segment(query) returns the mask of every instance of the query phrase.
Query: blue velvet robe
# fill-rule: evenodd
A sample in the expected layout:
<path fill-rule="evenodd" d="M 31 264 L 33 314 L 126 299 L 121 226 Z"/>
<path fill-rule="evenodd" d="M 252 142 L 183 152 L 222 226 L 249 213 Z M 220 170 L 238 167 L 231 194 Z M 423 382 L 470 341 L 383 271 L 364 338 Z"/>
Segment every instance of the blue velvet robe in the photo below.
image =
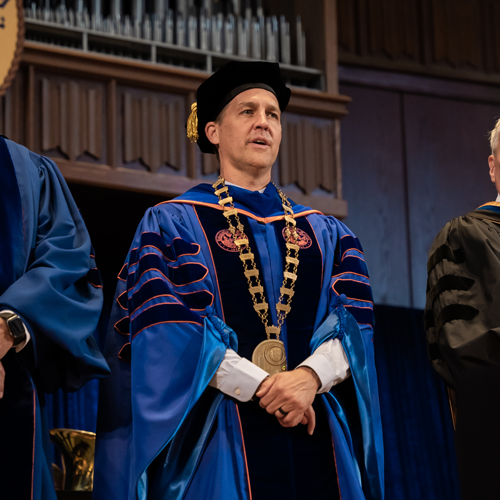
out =
<path fill-rule="evenodd" d="M 27 326 L 32 338 L 27 346 L 17 354 L 11 349 L 1 361 L 6 371 L 4 398 L 0 400 L 0 489 L 2 498 L 51 500 L 56 498 L 52 480 L 52 465 L 44 408 L 44 392 L 52 392 L 61 388 L 70 391 L 77 390 L 90 379 L 108 374 L 109 369 L 92 336 L 97 325 L 102 305 L 102 288 L 87 230 L 62 176 L 52 161 L 33 153 L 0 136 L 0 164 L 2 175 L 0 186 L 0 309 L 14 310 Z"/>
<path fill-rule="evenodd" d="M 147 210 L 121 271 L 105 351 L 113 375 L 101 383 L 94 491 L 96 500 L 127 499 L 251 499 L 252 479 L 249 474 L 241 414 L 245 404 L 207 386 L 221 362 L 228 346 L 248 358 L 256 344 L 265 339 L 264 329 L 253 309 L 240 261 L 227 236 L 227 223 L 210 185 L 202 184 L 175 199 Z M 372 339 L 373 305 L 367 270 L 359 240 L 340 222 L 311 209 L 293 204 L 301 245 L 296 294 L 281 336 L 287 349 L 289 368 L 293 368 L 329 338 L 340 338 L 352 371 L 352 397 L 348 403 L 337 387 L 318 397 L 329 431 L 325 439 L 332 442 L 338 483 L 342 500 L 382 499 L 384 494 L 382 434 Z M 229 186 L 229 191 L 238 209 L 258 265 L 275 324 L 275 307 L 283 277 L 283 209 L 275 187 L 270 183 L 263 194 Z"/>

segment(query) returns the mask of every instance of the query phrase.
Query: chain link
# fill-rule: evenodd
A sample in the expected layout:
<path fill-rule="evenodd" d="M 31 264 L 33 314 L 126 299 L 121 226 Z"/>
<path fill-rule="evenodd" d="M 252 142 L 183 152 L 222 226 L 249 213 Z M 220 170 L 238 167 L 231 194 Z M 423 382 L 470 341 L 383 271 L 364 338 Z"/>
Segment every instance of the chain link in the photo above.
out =
<path fill-rule="evenodd" d="M 280 289 L 280 296 L 276 305 L 278 326 L 268 325 L 269 313 L 269 305 L 266 301 L 264 290 L 260 280 L 260 274 L 250 247 L 249 239 L 246 235 L 237 210 L 229 193 L 223 177 L 219 176 L 218 181 L 212 185 L 219 200 L 219 204 L 223 207 L 225 216 L 229 225 L 229 230 L 238 249 L 240 258 L 243 264 L 244 272 L 252 299 L 254 308 L 265 327 L 268 341 L 272 333 L 276 335 L 276 339 L 279 340 L 281 329 L 288 313 L 291 309 L 291 303 L 297 276 L 299 248 L 298 241 L 299 241 L 293 209 L 286 195 L 273 183 L 276 188 L 281 199 L 284 210 L 286 251 L 283 283 Z M 230 218 L 233 217 L 237 227 Z M 285 296 L 287 296 L 286 302 L 284 304 Z"/>

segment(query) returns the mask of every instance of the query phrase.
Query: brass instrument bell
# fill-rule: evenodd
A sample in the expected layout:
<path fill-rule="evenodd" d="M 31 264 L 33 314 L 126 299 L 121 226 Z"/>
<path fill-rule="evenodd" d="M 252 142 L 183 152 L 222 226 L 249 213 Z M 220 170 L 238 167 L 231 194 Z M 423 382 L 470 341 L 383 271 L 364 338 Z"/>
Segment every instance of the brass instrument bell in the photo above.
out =
<path fill-rule="evenodd" d="M 96 433 L 72 429 L 59 428 L 50 430 L 51 439 L 61 454 L 63 469 L 62 490 L 85 491 L 93 491 L 94 464 L 95 446 Z"/>

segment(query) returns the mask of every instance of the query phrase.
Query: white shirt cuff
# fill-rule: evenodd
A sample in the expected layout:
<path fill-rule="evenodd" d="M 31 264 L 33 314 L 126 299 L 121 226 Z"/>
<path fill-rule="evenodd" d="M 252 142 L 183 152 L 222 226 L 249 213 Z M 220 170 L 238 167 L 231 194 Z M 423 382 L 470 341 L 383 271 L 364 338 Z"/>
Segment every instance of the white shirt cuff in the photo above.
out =
<path fill-rule="evenodd" d="M 348 360 L 340 341 L 337 339 L 332 339 L 322 344 L 315 350 L 313 354 L 309 357 L 297 367 L 306 366 L 312 369 L 318 376 L 322 385 L 318 390 L 318 394 L 327 392 L 335 385 L 343 381 L 351 375 Z"/>
<path fill-rule="evenodd" d="M 240 356 L 233 350 L 227 349 L 224 357 L 217 371 L 211 380 L 209 385 L 218 389 L 225 394 L 243 402 L 249 401 L 254 395 L 261 382 L 269 375 L 263 370 L 251 362 L 247 359 Z"/>
<path fill-rule="evenodd" d="M 27 345 L 30 340 L 30 334 L 26 326 L 23 321 L 23 325 L 25 332 L 26 336 L 24 341 L 22 343 L 15 347 L 15 352 L 18 353 Z M 13 311 L 9 310 L 2 310 L 0 312 L 4 312 L 14 314 L 18 314 Z"/>

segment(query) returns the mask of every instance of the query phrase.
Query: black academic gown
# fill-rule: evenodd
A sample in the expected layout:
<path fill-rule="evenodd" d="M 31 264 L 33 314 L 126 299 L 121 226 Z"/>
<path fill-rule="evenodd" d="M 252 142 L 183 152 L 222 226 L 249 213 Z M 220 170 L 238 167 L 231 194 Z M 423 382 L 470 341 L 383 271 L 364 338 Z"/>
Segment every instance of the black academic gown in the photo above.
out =
<path fill-rule="evenodd" d="M 500 476 L 498 472 L 500 439 L 500 203 L 491 202 L 461 217 L 452 220 L 443 228 L 436 238 L 429 253 L 426 313 L 426 327 L 429 355 L 434 368 L 456 395 L 456 428 L 455 439 L 462 500 L 487 500 L 500 498 Z"/>

